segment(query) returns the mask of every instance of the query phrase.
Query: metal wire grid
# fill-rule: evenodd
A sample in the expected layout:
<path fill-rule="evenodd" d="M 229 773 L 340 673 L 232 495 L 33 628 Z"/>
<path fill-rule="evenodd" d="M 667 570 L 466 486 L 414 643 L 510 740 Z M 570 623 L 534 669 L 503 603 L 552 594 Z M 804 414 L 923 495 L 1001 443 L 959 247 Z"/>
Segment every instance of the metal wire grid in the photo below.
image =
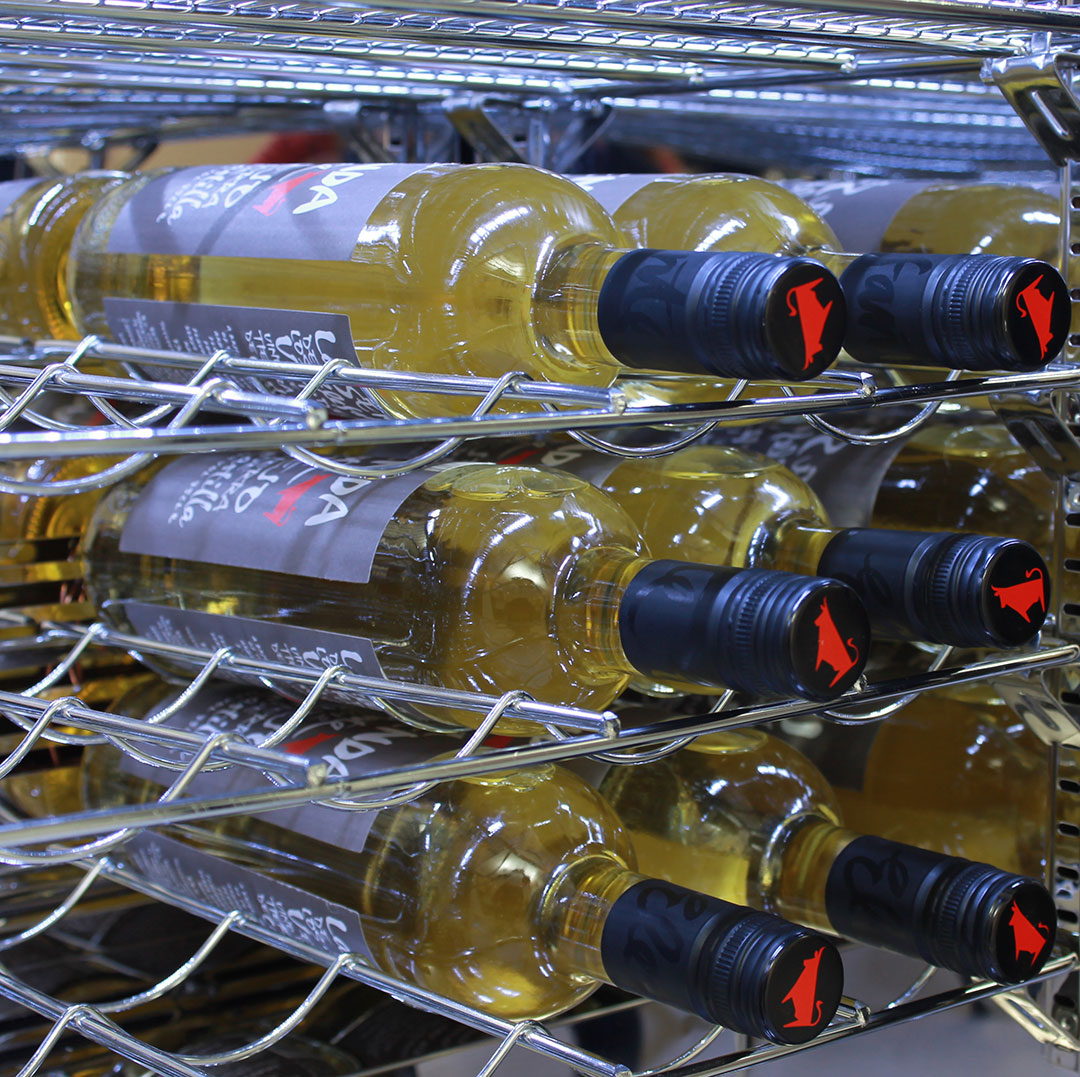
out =
<path fill-rule="evenodd" d="M 0 337 L 0 439 L 0 451 L 7 460 L 89 455 L 130 457 L 102 472 L 79 479 L 40 483 L 9 476 L 0 477 L 0 489 L 33 494 L 70 493 L 105 486 L 131 473 L 153 453 L 282 448 L 294 455 L 313 449 L 434 441 L 437 445 L 391 465 L 369 465 L 330 456 L 303 457 L 306 461 L 340 474 L 367 477 L 400 473 L 431 464 L 452 452 L 464 439 L 486 436 L 516 436 L 567 431 L 599 449 L 631 457 L 669 452 L 707 433 L 718 423 L 798 414 L 838 437 L 848 437 L 842 424 L 826 423 L 824 415 L 853 408 L 922 405 L 916 419 L 899 420 L 895 429 L 874 436 L 879 441 L 907 434 L 932 416 L 942 401 L 1077 386 L 1080 368 L 1065 364 L 1032 373 L 976 376 L 950 372 L 945 380 L 893 387 L 862 371 L 831 371 L 814 382 L 814 396 L 781 395 L 745 399 L 746 382 L 736 382 L 724 400 L 673 405 L 629 406 L 625 391 L 533 381 L 513 371 L 496 380 L 420 373 L 374 371 L 341 361 L 317 368 L 301 363 L 236 357 L 222 351 L 206 356 L 131 348 L 88 337 L 77 344 L 61 341 L 24 342 Z M 314 400 L 320 388 L 338 385 L 479 397 L 473 412 L 460 418 L 330 420 Z M 40 410 L 46 393 L 59 392 L 88 399 L 105 423 L 79 425 L 54 419 Z M 599 436 L 606 429 L 662 425 L 684 429 L 657 435 L 656 448 L 628 448 Z M 271 377 L 298 385 L 293 397 L 236 389 L 236 383 Z M 230 412 L 249 420 L 241 425 L 198 425 L 200 411 Z M 83 373 L 78 366 L 90 358 L 117 364 L 117 375 Z M 119 411 L 108 400 L 134 402 L 148 409 L 135 418 Z M 167 380 L 149 382 L 134 373 L 134 362 L 140 369 L 163 370 Z M 511 400 L 537 408 L 505 413 Z"/>
<path fill-rule="evenodd" d="M 38 684 L 21 693 L 0 692 L 0 711 L 26 733 L 0 766 L 0 779 L 11 773 L 41 741 L 87 744 L 106 740 L 139 759 L 151 758 L 177 776 L 158 802 L 0 825 L 0 861 L 19 866 L 78 864 L 88 870 L 68 896 L 38 922 L 0 941 L 0 952 L 55 927 L 101 875 L 219 922 L 195 955 L 157 985 L 106 1005 L 70 1005 L 49 997 L 0 968 L 0 992 L 52 1021 L 52 1028 L 18 1077 L 31 1077 L 67 1028 L 163 1074 L 191 1077 L 202 1059 L 169 1055 L 142 1044 L 110 1018 L 180 986 L 230 928 L 329 969 L 307 1000 L 272 1032 L 243 1048 L 213 1056 L 214 1061 L 247 1057 L 288 1034 L 313 1007 L 338 974 L 351 977 L 501 1039 L 482 1075 L 492 1074 L 516 1043 L 596 1077 L 616 1077 L 630 1072 L 560 1040 L 535 1021 L 507 1022 L 391 978 L 366 965 L 357 955 L 325 952 L 230 911 L 168 893 L 123 863 L 123 843 L 138 829 L 198 818 L 203 820 L 313 801 L 359 809 L 398 804 L 421 793 L 435 781 L 586 755 L 618 763 L 638 762 L 677 750 L 694 736 L 815 712 L 821 705 L 790 702 L 725 710 L 723 697 L 715 711 L 625 730 L 616 715 L 539 704 L 520 693 L 472 698 L 471 707 L 487 713 L 453 758 L 342 781 L 329 779 L 324 765 L 276 748 L 330 689 L 350 687 L 370 698 L 463 706 L 463 694 L 356 676 L 339 669 L 313 670 L 256 662 L 221 651 L 212 654 L 118 634 L 103 626 L 45 625 L 41 634 L 68 641 L 70 651 Z M 179 700 L 145 720 L 97 711 L 75 697 L 48 700 L 38 695 L 56 687 L 90 648 L 120 648 L 145 658 L 178 657 L 203 664 Z M 212 675 L 249 675 L 305 698 L 278 730 L 257 746 L 225 733 L 206 738 L 158 724 L 198 692 Z M 868 721 L 922 691 L 948 683 L 1045 671 L 1080 658 L 1080 646 L 1052 645 L 1024 654 L 998 657 L 961 669 L 939 670 L 854 691 L 843 699 L 846 720 L 854 722 L 869 704 Z M 987 983 L 909 1003 L 929 977 L 929 970 L 891 1006 L 873 1016 L 864 1005 L 850 999 L 824 1037 L 830 1040 L 909 1019 L 1006 990 Z M 248 767 L 270 778 L 270 784 L 228 797 L 192 797 L 183 792 L 201 768 L 231 764 Z M 476 753 L 484 736 L 504 713 L 544 723 L 549 733 L 527 744 Z M 789 1049 L 768 1046 L 723 1057 L 694 1073 L 721 1073 L 778 1057 Z M 676 1075 L 717 1039 L 720 1030 L 712 1029 L 693 1051 L 650 1071 Z M 1044 978 L 1071 967 L 1071 957 L 1048 965 Z"/>
<path fill-rule="evenodd" d="M 417 10 L 397 0 L 381 4 L 192 0 L 42 0 L 32 3 L 0 2 L 0 115 L 12 119 L 0 135 L 0 152 L 56 143 L 77 144 L 202 134 L 211 115 L 226 121 L 222 131 L 311 126 L 349 127 L 345 118 L 320 111 L 325 103 L 406 103 L 406 107 L 437 106 L 421 114 L 425 125 L 454 133 L 436 107 L 454 95 L 471 94 L 510 103 L 553 124 L 560 110 L 615 104 L 610 136 L 630 143 L 650 139 L 669 118 L 661 99 L 674 94 L 685 111 L 675 124 L 674 143 L 760 166 L 837 167 L 880 174 L 889 170 L 952 174 L 1038 166 L 1036 145 L 999 99 L 984 98 L 948 119 L 925 94 L 925 107 L 903 100 L 894 80 L 937 72 L 976 85 L 981 61 L 1024 54 L 1033 48 L 1032 30 L 1053 31 L 1057 48 L 1080 34 L 1080 7 L 1017 4 L 1007 0 L 876 0 L 781 7 L 741 3 L 707 4 L 685 0 L 580 0 L 572 4 L 506 0 L 449 0 Z M 855 107 L 838 123 L 845 102 L 834 95 L 810 94 L 778 118 L 774 100 L 762 87 L 773 80 L 861 83 L 855 96 L 880 114 L 863 116 Z M 882 111 L 898 135 L 884 151 L 879 138 Z M 901 115 L 915 108 L 924 146 Z M 762 146 L 758 124 L 773 131 L 774 154 Z M 739 102 L 723 91 L 745 90 Z"/>

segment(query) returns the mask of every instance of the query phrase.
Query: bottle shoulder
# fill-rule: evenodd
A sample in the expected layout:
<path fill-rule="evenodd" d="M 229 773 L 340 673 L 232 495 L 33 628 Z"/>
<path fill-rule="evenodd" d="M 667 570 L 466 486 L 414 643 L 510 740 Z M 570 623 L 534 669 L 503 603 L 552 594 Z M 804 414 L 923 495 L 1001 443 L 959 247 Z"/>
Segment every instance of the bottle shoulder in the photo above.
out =
<path fill-rule="evenodd" d="M 820 249 L 835 250 L 840 246 L 832 230 L 804 201 L 778 185 L 755 177 L 719 174 L 660 177 L 631 195 L 614 214 L 616 223 L 641 246 L 708 251 L 750 250 L 789 255 L 800 255 Z"/>

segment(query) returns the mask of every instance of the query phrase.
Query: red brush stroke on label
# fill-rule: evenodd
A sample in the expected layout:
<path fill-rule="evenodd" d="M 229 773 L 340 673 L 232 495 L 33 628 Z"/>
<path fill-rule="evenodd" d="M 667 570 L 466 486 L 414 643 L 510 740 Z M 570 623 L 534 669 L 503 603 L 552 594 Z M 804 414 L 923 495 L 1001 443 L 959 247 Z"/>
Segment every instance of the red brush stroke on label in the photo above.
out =
<path fill-rule="evenodd" d="M 295 484 L 283 490 L 273 510 L 265 513 L 263 515 L 277 526 L 282 526 L 291 516 L 295 510 L 296 504 L 302 495 L 309 489 L 326 478 L 327 474 L 319 474 L 300 483 Z"/>
<path fill-rule="evenodd" d="M 253 206 L 256 211 L 266 216 L 274 214 L 282 205 L 287 194 L 294 188 L 312 177 L 324 174 L 322 169 L 309 171 L 293 178 L 279 182 L 270 188 L 263 201 Z"/>

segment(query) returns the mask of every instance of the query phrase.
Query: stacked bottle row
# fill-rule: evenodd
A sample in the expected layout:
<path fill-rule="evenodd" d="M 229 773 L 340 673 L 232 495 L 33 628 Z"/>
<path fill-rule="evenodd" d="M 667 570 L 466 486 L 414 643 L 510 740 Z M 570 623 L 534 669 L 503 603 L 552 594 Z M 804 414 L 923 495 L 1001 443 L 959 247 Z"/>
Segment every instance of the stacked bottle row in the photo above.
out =
<path fill-rule="evenodd" d="M 4 497 L 6 604 L 48 604 L 58 583 L 112 627 L 174 646 L 150 664 L 165 678 L 191 676 L 213 651 L 495 696 L 521 688 L 538 701 L 633 713 L 626 690 L 677 700 L 733 689 L 754 698 L 835 699 L 856 685 L 866 665 L 902 671 L 907 641 L 980 649 L 1024 646 L 1036 636 L 1049 608 L 1050 489 L 999 428 L 957 414 L 887 448 L 843 453 L 801 424 L 746 428 L 660 459 L 615 459 L 569 443 L 471 444 L 448 463 L 381 480 L 346 478 L 272 452 L 162 459 L 106 493 L 56 501 Z M 1025 798 L 1022 828 L 967 827 L 964 812 L 914 810 L 916 793 L 865 747 L 857 778 L 844 780 L 842 729 L 803 727 L 708 735 L 669 757 L 627 767 L 534 767 L 441 783 L 409 801 L 378 809 L 315 805 L 137 834 L 128 861 L 178 898 L 210 903 L 226 892 L 251 916 L 329 952 L 354 951 L 401 979 L 510 1019 L 544 1018 L 572 1006 L 605 982 L 777 1042 L 804 1042 L 825 1029 L 841 996 L 842 962 L 828 936 L 846 937 L 1008 984 L 1035 976 L 1052 951 L 1056 910 L 1040 882 L 1039 805 Z M 1031 369 L 1056 355 L 1067 331 L 1068 297 L 1050 266 L 1020 256 L 843 256 L 826 226 L 782 187 L 740 178 L 585 182 L 614 216 L 569 181 L 518 166 L 332 166 L 287 170 L 215 169 L 86 179 L 100 185 L 55 253 L 50 279 L 75 332 L 110 332 L 129 344 L 280 357 L 266 342 L 348 339 L 364 364 L 492 375 L 521 367 L 564 381 L 615 378 L 617 365 L 687 371 L 715 378 L 783 376 L 843 342 L 856 360 Z M 465 707 L 399 708 L 393 721 L 336 686 L 327 704 L 286 743 L 342 780 L 456 753 L 463 741 L 406 725 L 476 726 L 478 715 Z M 89 753 L 63 791 L 6 786 L 20 807 L 98 808 L 161 796 L 168 772 L 105 747 Z M 175 728 L 263 740 L 291 715 L 293 705 L 246 686 L 211 685 L 166 714 Z M 140 678 L 114 707 L 142 718 L 180 701 L 168 683 Z M 257 775 L 237 767 L 200 774 L 188 794 L 229 797 L 258 786 Z M 101 462 L 9 464 L 12 477 L 88 474 Z M 891 307 L 873 328 L 850 315 L 889 279 Z M 713 222 L 713 240 L 696 237 L 680 205 Z M 531 737 L 534 724 L 502 718 L 497 733 Z M 398 392 L 380 402 L 408 415 L 420 398 Z M 376 449 L 352 462 L 392 466 L 394 453 Z M 817 748 L 834 786 L 793 743 Z M 987 783 L 976 780 L 968 814 L 977 818 Z M 988 700 L 986 722 L 1016 738 Z M 288 329 L 300 299 L 313 320 Z M 927 750 L 916 722 L 911 758 Z"/>
<path fill-rule="evenodd" d="M 563 178 L 522 165 L 319 165 L 179 169 L 133 175 L 98 174 L 0 188 L 0 222 L 15 301 L 0 328 L 16 335 L 99 336 L 135 346 L 320 366 L 342 360 L 375 370 L 499 377 L 512 370 L 563 383 L 611 385 L 620 374 L 666 372 L 693 376 L 698 392 L 716 393 L 719 379 L 805 380 L 825 370 L 843 347 L 857 364 L 913 364 L 975 370 L 1032 370 L 1055 358 L 1069 329 L 1068 294 L 1058 273 L 1045 261 L 1008 254 L 843 253 L 830 227 L 800 198 L 776 184 L 740 176 Z M 316 397 L 338 415 L 435 415 L 471 411 L 470 399 L 341 384 L 322 388 Z M 293 394 L 304 383 L 263 376 L 248 386 Z M 674 391 L 661 382 L 659 400 Z"/>

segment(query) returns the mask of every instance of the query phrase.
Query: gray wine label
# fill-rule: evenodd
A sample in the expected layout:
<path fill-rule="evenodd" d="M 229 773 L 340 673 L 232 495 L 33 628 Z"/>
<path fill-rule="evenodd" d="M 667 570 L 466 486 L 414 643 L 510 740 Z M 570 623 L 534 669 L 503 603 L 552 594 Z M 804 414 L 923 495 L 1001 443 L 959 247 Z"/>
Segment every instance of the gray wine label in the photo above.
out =
<path fill-rule="evenodd" d="M 150 481 L 131 511 L 121 534 L 120 549 L 125 552 L 357 583 L 367 583 L 376 550 L 389 520 L 408 497 L 435 473 L 425 468 L 392 478 L 369 480 L 337 476 L 274 452 L 185 456 L 170 463 Z"/>
<path fill-rule="evenodd" d="M 885 474 L 906 440 L 902 438 L 883 444 L 849 444 L 800 421 L 789 423 L 773 423 L 721 429 L 709 437 L 712 442 L 762 454 L 785 466 L 811 487 L 821 500 L 833 525 L 839 528 L 870 526 L 874 502 Z"/>
<path fill-rule="evenodd" d="M 805 201 L 836 233 L 842 250 L 858 253 L 879 251 L 887 227 L 896 213 L 906 201 L 930 185 L 931 181 L 907 181 L 866 179 L 828 182 L 806 181 L 782 181 L 781 185 Z"/>
<path fill-rule="evenodd" d="M 232 165 L 178 169 L 156 176 L 131 195 L 120 210 L 109 237 L 108 252 L 119 253 L 348 261 L 373 210 L 399 182 L 431 165 L 359 164 L 327 164 L 323 165 Z"/>
<path fill-rule="evenodd" d="M 0 183 L 0 216 L 6 213 L 15 201 L 33 186 L 47 182 L 41 177 L 35 177 L 30 179 L 10 181 Z"/>
<path fill-rule="evenodd" d="M 357 911 L 253 869 L 240 866 L 181 841 L 145 831 L 126 846 L 137 868 L 163 887 L 225 911 L 235 909 L 281 934 L 332 952 L 358 952 L 371 959 Z M 328 781 L 343 780 L 421 763 L 460 747 L 454 739 L 415 731 L 377 715 L 361 715 L 323 707 L 279 746 L 282 750 L 326 765 Z M 291 717 L 294 707 L 266 692 L 210 684 L 161 724 L 208 737 L 229 731 L 254 744 L 261 744 Z M 256 815 L 267 823 L 352 854 L 362 852 L 379 811 L 335 807 L 315 802 Z M 235 764 L 227 769 L 200 772 L 188 786 L 187 796 L 220 797 L 266 787 L 265 779 L 251 768 Z M 125 772 L 161 785 L 163 771 L 133 759 L 124 759 Z M 177 759 L 175 751 L 162 754 Z"/>
<path fill-rule="evenodd" d="M 360 917 L 354 909 L 338 904 L 249 868 L 222 860 L 181 841 L 144 830 L 129 840 L 124 849 L 130 866 L 158 886 L 167 891 L 209 906 L 222 915 L 234 909 L 245 918 L 281 935 L 331 954 L 357 953 L 370 962 L 371 952 L 365 938 Z"/>
<path fill-rule="evenodd" d="M 137 634 L 155 642 L 211 652 L 227 647 L 237 657 L 264 663 L 275 663 L 317 671 L 339 666 L 356 675 L 380 678 L 384 675 L 371 641 L 363 637 L 239 617 L 140 602 L 128 601 L 122 603 L 123 612 Z"/>
<path fill-rule="evenodd" d="M 209 356 L 222 349 L 233 357 L 311 365 L 313 373 L 324 365 L 341 359 L 357 364 L 350 321 L 347 315 L 321 312 L 170 302 L 128 298 L 106 297 L 103 303 L 111 337 L 119 343 L 143 349 L 166 350 Z M 332 384 L 319 387 L 313 399 L 335 413 L 358 417 L 385 418 L 386 412 L 359 386 Z M 304 381 L 266 376 L 255 378 L 230 374 L 238 389 L 293 397 L 303 389 Z M 191 373 L 181 369 L 145 365 L 140 368 L 147 379 L 178 384 L 186 384 Z"/>
<path fill-rule="evenodd" d="M 648 184 L 660 178 L 669 178 L 665 176 L 649 174 L 619 174 L 615 175 L 584 175 L 568 177 L 585 190 L 610 214 L 614 214 L 627 200 Z"/>

